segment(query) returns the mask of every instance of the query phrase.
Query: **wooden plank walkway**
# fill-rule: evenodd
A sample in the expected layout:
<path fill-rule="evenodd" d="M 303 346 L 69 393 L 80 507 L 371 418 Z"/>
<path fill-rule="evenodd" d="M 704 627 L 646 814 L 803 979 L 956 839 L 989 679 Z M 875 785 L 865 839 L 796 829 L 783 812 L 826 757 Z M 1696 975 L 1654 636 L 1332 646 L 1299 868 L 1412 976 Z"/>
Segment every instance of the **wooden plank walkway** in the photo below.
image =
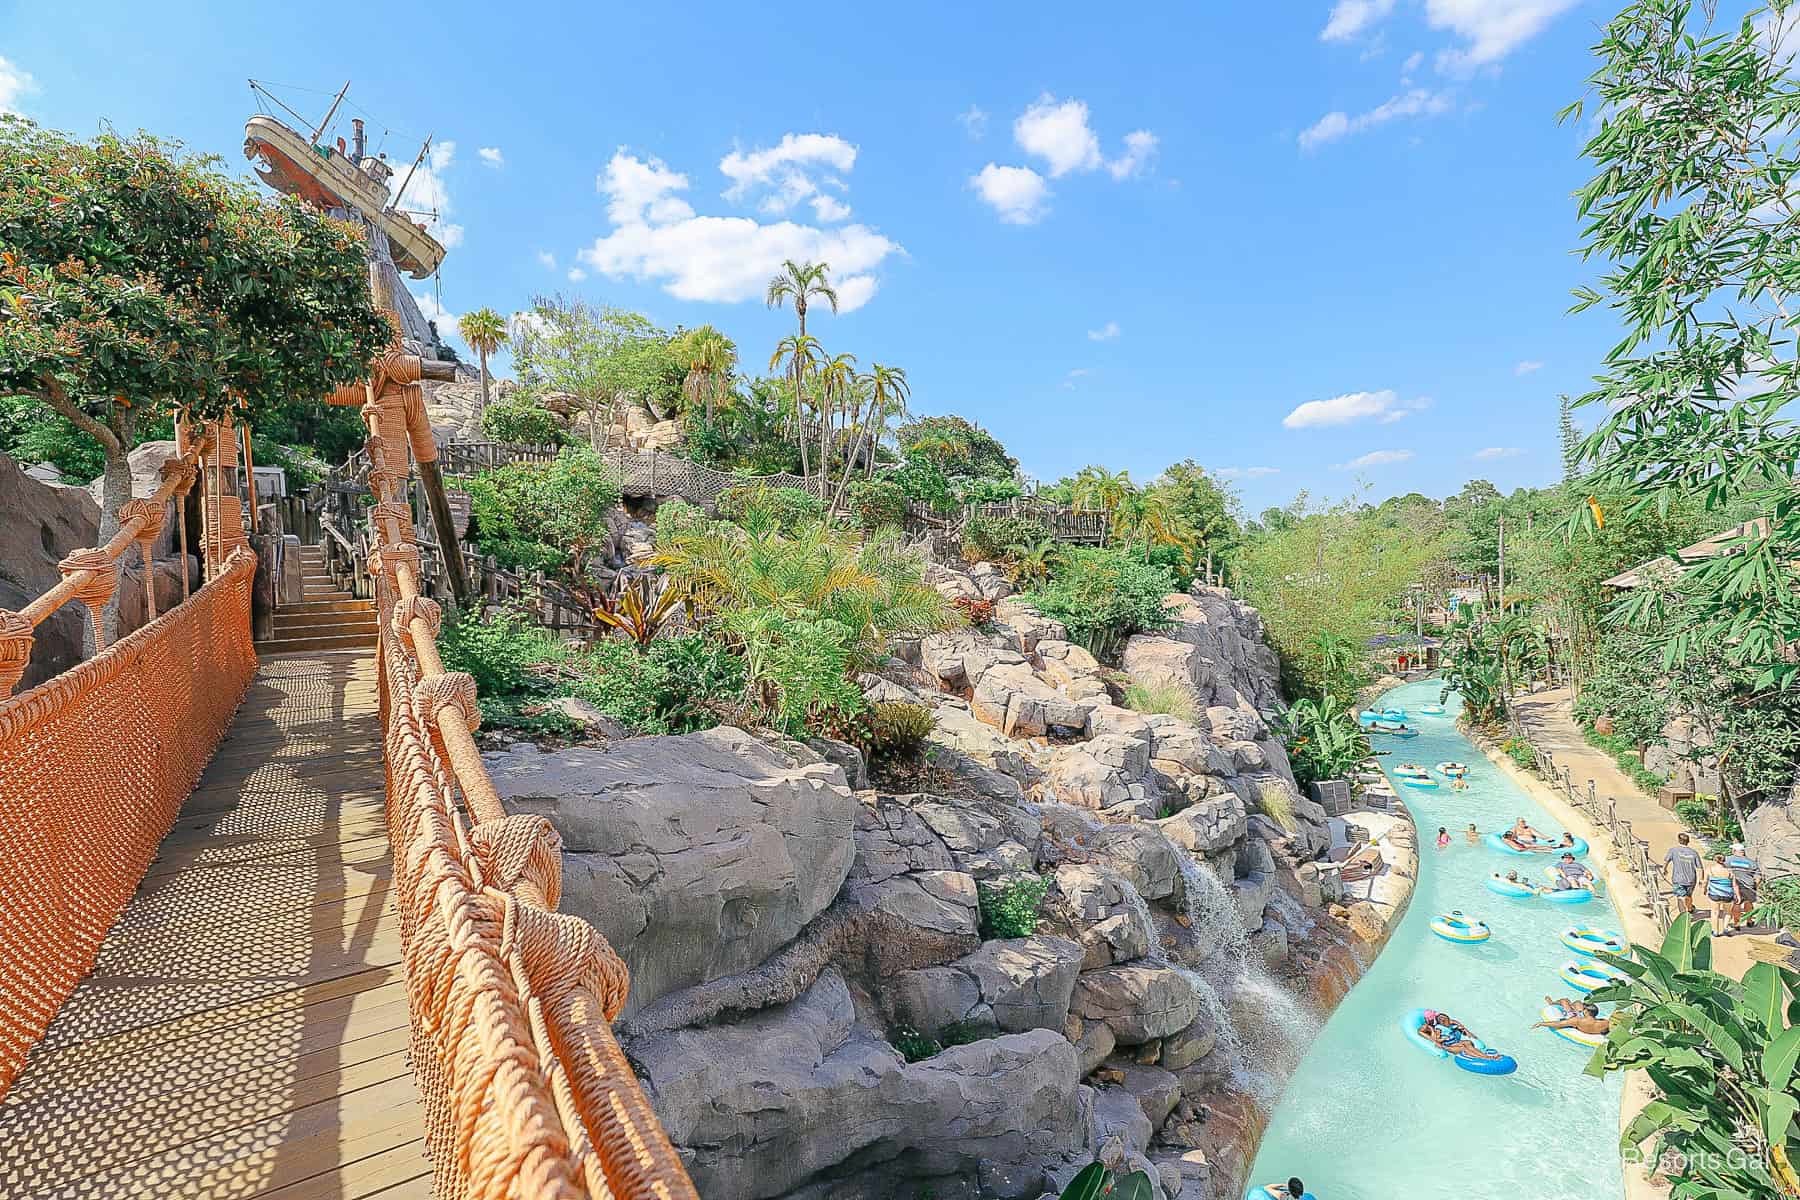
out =
<path fill-rule="evenodd" d="M 133 899 L 102 947 L 96 967 L 65 1004 L 0 1109 L 0 1195 L 12 1199 L 134 1196 L 303 1200 L 428 1197 L 431 1184 L 408 1053 L 409 1024 L 383 814 L 383 776 L 374 655 L 366 651 L 267 658 L 228 733 Z"/>

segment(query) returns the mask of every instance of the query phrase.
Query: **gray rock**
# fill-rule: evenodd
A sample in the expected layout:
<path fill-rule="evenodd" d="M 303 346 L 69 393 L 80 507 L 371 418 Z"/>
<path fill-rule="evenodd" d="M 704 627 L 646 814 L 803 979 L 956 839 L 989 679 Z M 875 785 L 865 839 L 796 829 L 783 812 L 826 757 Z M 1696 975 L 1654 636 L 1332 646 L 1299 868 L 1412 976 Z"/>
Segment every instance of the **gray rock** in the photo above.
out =
<path fill-rule="evenodd" d="M 1079 731 L 1086 728 L 1087 706 L 1058 692 L 1034 673 L 1027 663 L 998 663 L 981 673 L 972 695 L 972 710 L 978 718 L 1010 737 L 1040 735 L 1052 730 Z"/>
<path fill-rule="evenodd" d="M 1179 1082 L 1171 1071 L 1159 1067 L 1132 1063 L 1120 1063 L 1119 1068 L 1124 1074 L 1124 1090 L 1136 1099 L 1153 1129 L 1161 1127 L 1182 1097 Z"/>
<path fill-rule="evenodd" d="M 17 611 L 62 581 L 56 563 L 70 552 L 97 544 L 99 507 L 84 489 L 43 483 L 27 476 L 8 456 L 0 457 L 0 552 L 0 608 Z M 49 679 L 81 662 L 89 617 L 81 603 L 69 603 L 36 627 L 31 658 L 15 695 Z"/>
<path fill-rule="evenodd" d="M 1203 1059 L 1217 1044 L 1219 1030 L 1216 1023 L 1208 1011 L 1203 1008 L 1200 1015 L 1187 1027 L 1163 1038 L 1160 1064 L 1165 1070 L 1173 1072 L 1180 1071 Z"/>
<path fill-rule="evenodd" d="M 1046 617 L 1017 596 L 999 601 L 996 610 L 997 618 L 1003 625 L 1012 643 L 1023 653 L 1033 653 L 1040 644 L 1047 641 L 1068 642 L 1068 629 L 1060 622 Z"/>
<path fill-rule="evenodd" d="M 1177 848 L 1151 824 L 1122 824 L 1108 826 L 1098 831 L 1089 842 L 1094 861 L 1113 869 L 1146 900 L 1161 900 L 1176 894 L 1181 875 Z"/>
<path fill-rule="evenodd" d="M 930 760 L 973 785 L 982 795 L 1017 802 L 1023 798 L 1023 788 L 1036 782 L 1041 774 L 1025 743 L 1013 741 L 988 724 L 977 719 L 965 701 L 947 698 L 937 708 L 935 725 L 928 739 Z"/>
<path fill-rule="evenodd" d="M 1145 963 L 1134 963 L 1085 972 L 1078 979 L 1071 1010 L 1085 1020 L 1103 1021 L 1111 1027 L 1120 1045 L 1132 1046 L 1179 1031 L 1191 1024 L 1202 1008 L 1202 996 L 1187 976 L 1172 968 Z"/>
<path fill-rule="evenodd" d="M 1189 805 L 1171 817 L 1153 823 L 1174 844 L 1195 854 L 1207 855 L 1216 853 L 1236 843 L 1245 836 L 1248 814 L 1243 801 L 1235 794 L 1227 793 Z"/>
<path fill-rule="evenodd" d="M 1104 1161 L 1108 1142 L 1117 1137 L 1126 1153 L 1141 1155 L 1148 1146 L 1155 1129 L 1134 1095 L 1120 1087 L 1096 1088 L 1093 1102 L 1094 1116 L 1094 1139 Z"/>
<path fill-rule="evenodd" d="M 949 1176 L 965 1178 L 985 1196 L 1036 1197 L 1050 1185 L 1051 1176 L 1091 1153 L 1091 1115 L 1079 1090 L 1075 1050 L 1058 1032 L 1039 1030 L 960 1045 L 919 1063 L 906 1064 L 889 1045 L 855 1026 L 849 990 L 835 973 L 826 973 L 801 999 L 734 1024 L 679 1030 L 638 1041 L 632 1053 L 663 1126 L 684 1158 L 700 1194 L 719 1200 L 756 1200 L 838 1180 L 851 1189 L 804 1195 L 884 1195 L 899 1183 Z"/>
<path fill-rule="evenodd" d="M 1036 936 L 1028 938 L 990 941 L 972 954 L 946 965 L 901 973 L 893 982 L 892 1002 L 896 1018 L 936 1036 L 949 1024 L 960 1023 L 1012 1033 L 1036 1029 L 1061 1029 L 1068 1017 L 1071 996 L 1082 959 L 1082 948 L 1062 938 Z"/>
<path fill-rule="evenodd" d="M 869 786 L 867 764 L 863 751 L 843 741 L 821 737 L 808 739 L 806 745 L 828 762 L 839 767 L 843 772 L 850 787 L 855 790 L 861 790 Z"/>
<path fill-rule="evenodd" d="M 1046 797 L 1063 803 L 1103 811 L 1130 802 L 1150 802 L 1150 813 L 1154 815 L 1155 783 L 1149 772 L 1148 748 L 1142 743 L 1121 735 L 1107 735 L 1088 742 L 1060 747 L 1052 755 L 1045 769 L 1044 790 Z"/>
<path fill-rule="evenodd" d="M 574 696 L 562 696 L 546 702 L 546 708 L 559 713 L 580 725 L 586 733 L 614 740 L 630 737 L 630 731 L 622 723 L 601 711 L 595 704 Z"/>
<path fill-rule="evenodd" d="M 1116 1047 L 1116 1039 L 1109 1026 L 1103 1022 L 1085 1021 L 1072 1016 L 1064 1028 L 1065 1035 L 1075 1047 L 1078 1055 L 1080 1072 L 1084 1077 L 1100 1066 Z"/>
<path fill-rule="evenodd" d="M 833 900 L 851 868 L 858 807 L 838 768 L 823 764 L 795 767 L 786 757 L 740 730 L 722 727 L 695 734 L 625 740 L 600 748 L 577 747 L 544 754 L 507 753 L 488 756 L 489 770 L 501 799 L 515 812 L 540 813 L 550 819 L 564 839 L 563 909 L 591 920 L 631 968 L 633 984 L 626 1014 L 669 991 L 751 968 L 792 938 Z"/>

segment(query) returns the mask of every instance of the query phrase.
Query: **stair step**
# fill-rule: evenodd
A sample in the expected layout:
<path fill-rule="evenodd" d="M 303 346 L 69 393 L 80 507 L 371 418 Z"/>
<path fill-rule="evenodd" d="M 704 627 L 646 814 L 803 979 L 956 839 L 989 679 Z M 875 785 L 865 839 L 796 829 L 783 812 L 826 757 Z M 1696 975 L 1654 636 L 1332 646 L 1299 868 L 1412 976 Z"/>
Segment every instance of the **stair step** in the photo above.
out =
<path fill-rule="evenodd" d="M 278 613 L 273 623 L 274 638 L 363 635 L 373 637 L 379 629 L 373 614 L 309 614 L 306 620 L 284 620 Z M 333 621 L 332 617 L 344 617 Z"/>
<path fill-rule="evenodd" d="M 342 598 L 308 599 L 301 602 L 281 606 L 277 611 L 277 615 L 324 613 L 356 613 L 365 612 L 373 614 L 374 608 L 373 601 L 365 598 L 357 598 L 346 595 Z"/>
<path fill-rule="evenodd" d="M 372 635 L 291 638 L 277 638 L 253 644 L 258 656 L 277 654 L 340 649 L 373 648 L 376 641 Z"/>

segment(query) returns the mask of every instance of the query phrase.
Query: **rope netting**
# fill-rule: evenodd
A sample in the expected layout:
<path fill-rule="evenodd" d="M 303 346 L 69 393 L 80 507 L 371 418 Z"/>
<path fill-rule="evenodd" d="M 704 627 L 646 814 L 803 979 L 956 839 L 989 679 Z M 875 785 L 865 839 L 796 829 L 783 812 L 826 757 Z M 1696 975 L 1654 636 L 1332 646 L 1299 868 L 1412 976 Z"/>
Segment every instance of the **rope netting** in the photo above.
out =
<path fill-rule="evenodd" d="M 4 1096 L 58 1009 L 93 963 L 107 932 L 132 895 L 223 734 L 256 671 L 249 621 L 255 556 L 240 548 L 199 592 L 92 658 L 27 692 L 0 701 L 0 981 L 0 1096 Z M 103 550 L 80 570 L 99 574 Z M 91 610 L 105 594 L 87 594 Z"/>
<path fill-rule="evenodd" d="M 698 1199 L 610 1029 L 629 987 L 625 965 L 591 924 L 555 911 L 560 892 L 561 842 L 545 818 L 504 813 L 471 735 L 481 720 L 472 678 L 445 670 L 436 646 L 441 610 L 419 590 L 420 554 L 405 498 L 408 448 L 424 462 L 436 456 L 424 417 L 417 359 L 395 354 L 381 359 L 363 412 L 368 428 L 377 611 L 383 616 L 380 643 L 388 822 L 412 1027 L 412 1061 L 439 1198 L 454 1200 L 509 1200 L 519 1197 Z"/>

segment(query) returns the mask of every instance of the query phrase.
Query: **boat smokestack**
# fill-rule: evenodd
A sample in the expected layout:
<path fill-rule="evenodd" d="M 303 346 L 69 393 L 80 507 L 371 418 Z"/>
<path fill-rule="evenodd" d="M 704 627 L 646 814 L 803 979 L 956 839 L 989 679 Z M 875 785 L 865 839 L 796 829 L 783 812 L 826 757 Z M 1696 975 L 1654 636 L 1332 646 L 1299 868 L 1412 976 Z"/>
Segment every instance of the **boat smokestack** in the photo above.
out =
<path fill-rule="evenodd" d="M 352 161 L 359 163 L 364 156 L 365 150 L 365 134 L 364 123 L 361 118 L 352 118 L 353 133 L 352 144 L 353 150 Z"/>

